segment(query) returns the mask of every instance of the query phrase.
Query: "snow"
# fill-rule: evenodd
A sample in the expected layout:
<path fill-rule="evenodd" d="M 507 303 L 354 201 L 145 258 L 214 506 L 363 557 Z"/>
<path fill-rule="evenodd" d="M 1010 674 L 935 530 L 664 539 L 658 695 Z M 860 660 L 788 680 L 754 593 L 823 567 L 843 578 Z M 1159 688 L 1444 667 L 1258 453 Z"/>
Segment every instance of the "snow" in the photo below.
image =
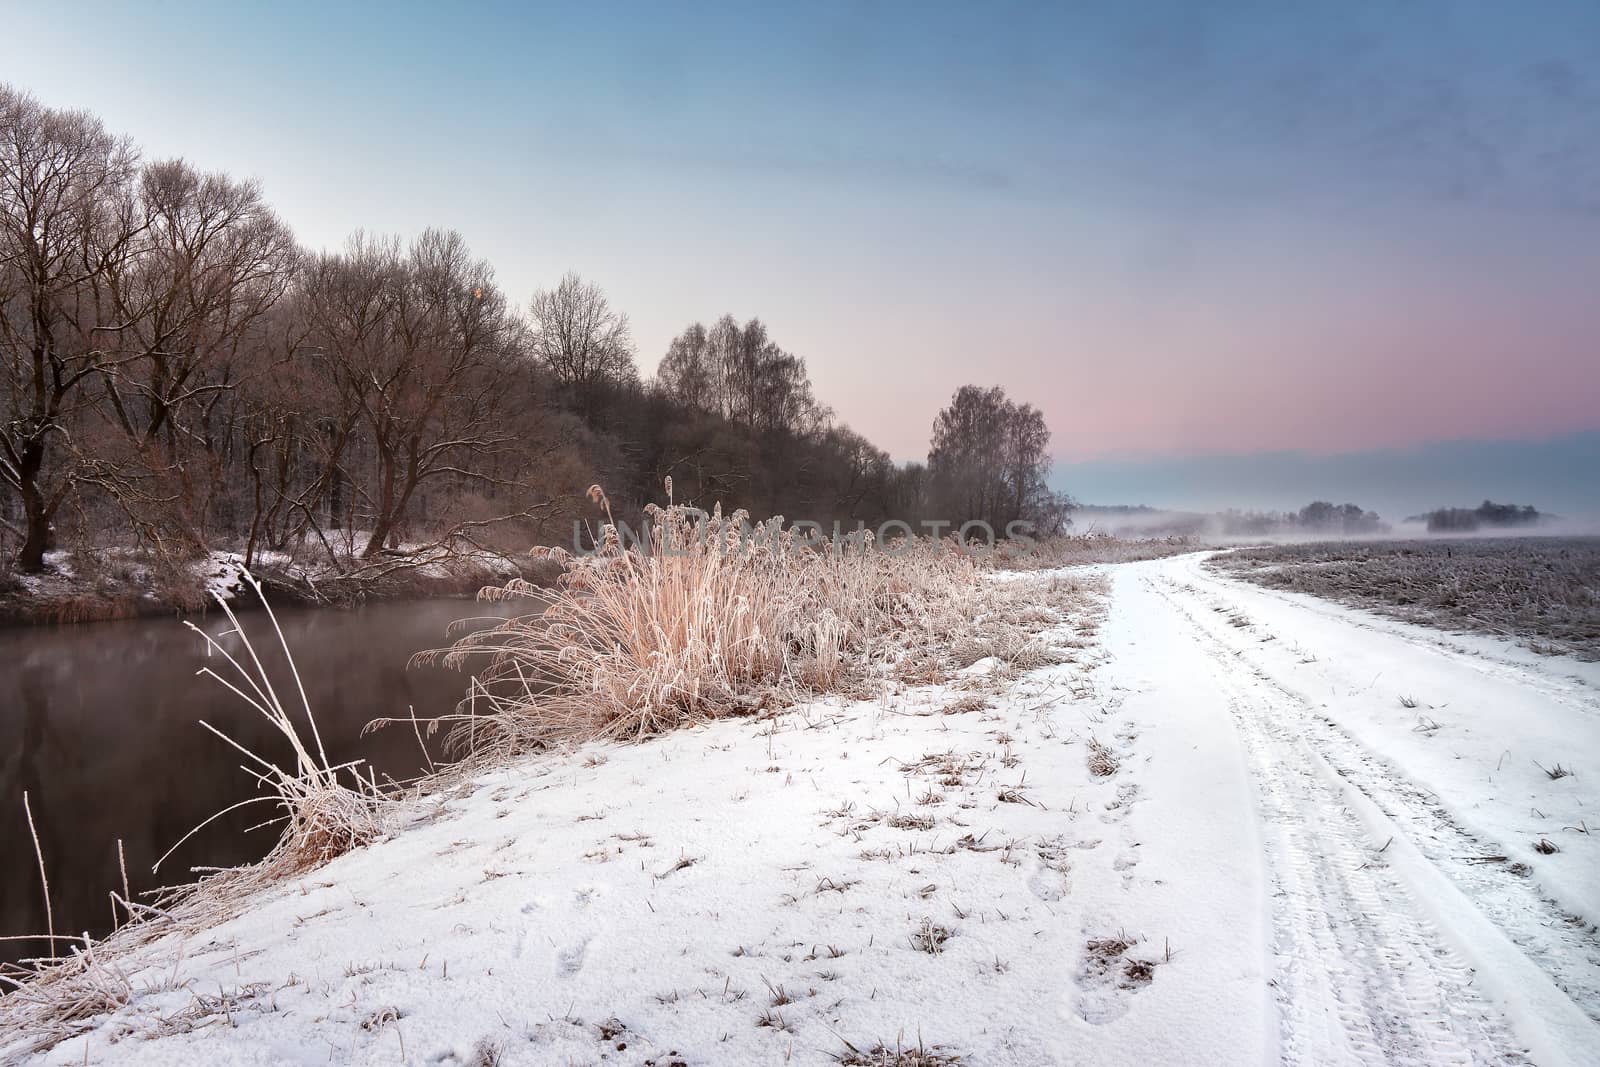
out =
<path fill-rule="evenodd" d="M 1600 700 L 1579 664 L 1533 658 L 1500 641 L 1459 638 L 1211 575 L 1198 555 L 1110 567 L 1109 611 L 1087 651 L 1091 620 L 1076 619 L 1044 634 L 1076 660 L 1013 677 L 1000 661 L 980 661 L 946 686 L 903 689 L 880 700 L 815 702 L 770 720 L 726 720 L 633 746 L 593 745 L 529 759 L 422 802 L 405 830 L 261 895 L 242 915 L 180 943 L 174 936 L 124 964 L 139 992 L 127 1006 L 39 1059 L 53 1063 L 243 1064 L 330 1063 L 511 1064 L 830 1064 L 849 1045 L 937 1045 L 969 1064 L 1487 1062 L 1585 1063 L 1600 1046 L 1600 956 L 1592 927 L 1564 917 L 1600 914 L 1600 852 L 1591 836 L 1562 826 L 1594 825 Z M 951 932 L 934 954 L 917 947 L 932 926 Z M 1533 760 L 1578 772 L 1552 782 Z M 1550 856 L 1531 850 L 1541 834 L 1562 848 Z M 1051 571 L 1003 579 L 1049 583 Z"/>
<path fill-rule="evenodd" d="M 1501 1059 L 1527 1049 L 1538 1063 L 1589 1063 L 1600 1044 L 1600 950 L 1592 919 L 1600 910 L 1600 849 L 1583 827 L 1594 822 L 1597 794 L 1589 774 L 1551 780 L 1533 761 L 1572 763 L 1600 755 L 1600 699 L 1587 664 L 1558 657 L 1539 658 L 1504 641 L 1448 635 L 1316 600 L 1220 578 L 1191 555 L 1124 572 L 1115 594 L 1152 632 L 1175 631 L 1209 661 L 1188 674 L 1190 692 L 1224 694 L 1260 798 L 1260 823 L 1274 912 L 1273 950 L 1282 1047 L 1313 1061 Z M 1390 1019 L 1326 1030 L 1329 1015 Z M 1546 856 L 1532 847 L 1544 835 L 1562 849 Z"/>
<path fill-rule="evenodd" d="M 1274 684 L 1329 719 L 1358 744 L 1361 758 L 1430 795 L 1453 819 L 1512 859 L 1537 868 L 1539 882 L 1575 914 L 1600 918 L 1600 843 L 1577 828 L 1600 825 L 1600 664 L 1559 656 L 1542 656 L 1511 643 L 1473 635 L 1453 635 L 1388 620 L 1351 608 L 1216 578 L 1191 558 L 1168 569 L 1214 609 L 1199 618 L 1208 631 L 1249 647 L 1253 662 Z M 1248 618 L 1243 629 L 1222 624 L 1219 602 Z M 1541 836 L 1564 848 L 1558 858 L 1533 851 Z M 1580 772 L 1554 781 L 1545 771 L 1559 764 Z"/>
<path fill-rule="evenodd" d="M 204 582 L 208 599 L 214 601 L 230 601 L 237 597 L 244 587 L 244 576 L 246 572 L 244 557 L 239 553 L 219 551 L 211 551 L 194 565 L 196 576 Z"/>

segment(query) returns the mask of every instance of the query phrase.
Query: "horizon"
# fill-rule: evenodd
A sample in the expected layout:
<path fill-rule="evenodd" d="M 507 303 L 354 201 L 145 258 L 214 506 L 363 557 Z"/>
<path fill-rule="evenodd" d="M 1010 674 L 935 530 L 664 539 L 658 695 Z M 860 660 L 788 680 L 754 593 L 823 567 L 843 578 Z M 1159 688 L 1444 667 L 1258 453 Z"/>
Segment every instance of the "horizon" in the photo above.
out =
<path fill-rule="evenodd" d="M 1441 507 L 1473 507 L 1487 499 L 1502 503 L 1531 504 L 1543 512 L 1590 529 L 1600 522 L 1600 482 L 1592 474 L 1600 468 L 1600 433 L 1583 433 L 1517 441 L 1445 441 L 1404 448 L 1325 454 L 1289 450 L 1248 455 L 1192 456 L 1167 461 L 1125 457 L 1058 466 L 1055 477 L 1081 504 L 1099 506 L 1146 506 L 1169 511 L 1294 511 L 1314 500 L 1356 503 L 1379 514 L 1385 522 L 1399 523 Z M 1136 498 L 1111 499 L 1118 494 L 1129 494 Z"/>
<path fill-rule="evenodd" d="M 156 157 L 261 180 L 267 199 L 309 248 L 339 248 L 353 230 L 413 235 L 428 225 L 454 228 L 495 265 L 514 305 L 575 269 L 631 317 L 641 375 L 652 375 L 671 338 L 692 321 L 760 316 L 780 344 L 806 360 L 820 400 L 896 459 L 924 459 L 932 417 L 962 383 L 997 384 L 1044 411 L 1052 431 L 1053 485 L 1080 498 L 1165 493 L 1152 506 L 1278 506 L 1341 487 L 1357 502 L 1457 495 L 1478 469 L 1485 484 L 1462 502 L 1503 494 L 1566 514 L 1600 515 L 1588 462 L 1598 430 L 1600 312 L 1585 281 L 1600 273 L 1600 137 L 1584 116 L 1600 96 L 1593 72 L 1600 11 L 1555 4 L 1533 25 L 1504 12 L 1365 4 L 1291 15 L 1234 3 L 1201 15 L 1180 5 L 1117 11 L 978 13 L 949 9 L 823 7 L 799 13 L 670 14 L 644 7 L 583 14 L 476 7 L 472 19 L 493 34 L 447 35 L 460 16 L 417 8 L 383 20 L 289 4 L 210 20 L 199 5 L 169 3 L 157 15 L 89 4 L 101 32 L 88 40 L 48 12 L 15 7 L 0 55 L 10 81 L 50 106 L 87 108 Z M 154 76 L 140 57 L 158 43 L 195 57 L 190 78 Z M 1307 478 L 1305 492 L 1273 487 L 1291 453 Z M 1418 484 L 1389 486 L 1390 460 Z"/>

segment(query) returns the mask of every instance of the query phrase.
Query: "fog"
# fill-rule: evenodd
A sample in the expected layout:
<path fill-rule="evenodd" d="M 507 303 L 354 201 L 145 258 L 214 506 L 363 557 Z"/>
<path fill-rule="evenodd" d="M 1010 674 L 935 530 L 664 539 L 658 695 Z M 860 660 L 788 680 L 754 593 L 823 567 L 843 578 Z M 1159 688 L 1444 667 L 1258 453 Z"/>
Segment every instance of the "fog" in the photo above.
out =
<path fill-rule="evenodd" d="M 1336 454 L 1290 451 L 1241 455 L 1118 457 L 1056 464 L 1051 483 L 1085 505 L 1141 505 L 1161 511 L 1205 514 L 1238 511 L 1275 512 L 1296 511 L 1312 501 L 1351 502 L 1376 513 L 1399 533 L 1407 519 L 1443 507 L 1474 508 L 1486 500 L 1531 506 L 1562 521 L 1538 531 L 1556 533 L 1600 533 L 1600 433 L 1583 433 L 1539 440 L 1459 441 L 1406 449 L 1374 449 Z M 1120 516 L 1119 524 L 1161 523 L 1147 514 Z"/>
<path fill-rule="evenodd" d="M 1286 543 L 1333 540 L 1456 539 L 1502 539 L 1510 537 L 1563 537 L 1600 536 L 1600 520 L 1542 515 L 1537 522 L 1506 526 L 1482 525 L 1472 530 L 1432 530 L 1422 516 L 1408 516 L 1396 521 L 1381 520 L 1369 528 L 1350 528 L 1341 524 L 1303 525 L 1295 523 L 1295 511 L 1228 509 L 1207 512 L 1132 506 L 1081 505 L 1073 514 L 1073 534 L 1105 534 L 1127 538 L 1187 536 L 1211 544 Z M 1461 505 L 1466 511 L 1477 505 Z"/>

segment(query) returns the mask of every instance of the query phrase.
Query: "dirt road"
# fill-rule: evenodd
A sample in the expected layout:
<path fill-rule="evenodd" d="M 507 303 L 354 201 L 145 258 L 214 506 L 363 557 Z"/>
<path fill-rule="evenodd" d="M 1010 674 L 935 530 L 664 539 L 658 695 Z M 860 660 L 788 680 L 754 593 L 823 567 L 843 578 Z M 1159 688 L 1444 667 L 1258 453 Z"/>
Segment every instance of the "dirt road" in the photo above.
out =
<path fill-rule="evenodd" d="M 1565 661 L 1538 661 L 1502 644 L 1450 637 L 1216 577 L 1196 555 L 1117 568 L 1106 638 L 1112 676 L 1129 694 L 1129 712 L 1154 728 L 1181 715 L 1184 729 L 1232 732 L 1253 803 L 1254 825 L 1239 827 L 1238 841 L 1259 854 L 1272 1017 L 1265 1057 L 1291 1063 L 1583 1063 L 1600 1054 L 1600 944 L 1594 924 L 1600 844 L 1583 829 L 1596 821 L 1592 773 L 1551 778 L 1545 767 L 1600 757 L 1600 693 Z M 1207 816 L 1192 809 L 1167 813 L 1189 823 Z"/>

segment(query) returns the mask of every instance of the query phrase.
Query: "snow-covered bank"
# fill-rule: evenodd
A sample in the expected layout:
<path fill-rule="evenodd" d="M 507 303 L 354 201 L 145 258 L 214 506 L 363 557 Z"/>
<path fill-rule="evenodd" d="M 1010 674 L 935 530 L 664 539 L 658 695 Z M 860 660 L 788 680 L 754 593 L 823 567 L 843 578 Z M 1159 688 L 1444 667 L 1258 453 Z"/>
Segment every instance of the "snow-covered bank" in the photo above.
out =
<path fill-rule="evenodd" d="M 821 986 L 862 960 L 877 934 L 882 952 L 908 954 L 916 924 L 859 934 L 843 904 L 903 891 L 889 858 L 861 859 L 873 822 L 883 846 L 920 855 L 939 834 L 910 813 L 947 807 L 901 797 L 901 773 L 887 758 L 921 759 L 923 748 L 874 751 L 868 739 L 899 723 L 930 729 L 947 721 L 931 694 L 861 715 L 858 708 L 813 707 L 772 723 L 727 722 L 635 747 L 604 747 L 529 761 L 432 802 L 422 824 L 265 895 L 246 915 L 194 940 L 156 945 L 140 960 L 122 960 L 139 995 L 86 1039 L 57 1047 L 52 1058 L 212 1062 L 225 1055 L 256 1063 L 332 1057 L 391 1063 L 401 1056 L 473 1055 L 477 1047 L 505 1046 L 505 1062 L 608 1055 L 628 1063 L 657 1058 L 677 1044 L 703 1062 L 718 1050 L 694 1034 L 724 1025 L 732 1042 L 758 1054 L 796 1041 Z M 770 1005 L 761 977 L 801 998 L 793 1005 Z M 966 852 L 955 861 L 1003 867 L 990 852 Z M 942 956 L 920 956 L 923 967 L 955 965 L 958 945 Z M 721 1005 L 725 1018 L 687 1017 L 686 1012 Z M 761 1027 L 758 1007 L 771 1007 L 773 1025 Z M 965 777 L 965 751 L 947 777 Z M 954 720 L 977 719 L 977 700 Z M 908 820 L 887 824 L 904 807 Z"/>
<path fill-rule="evenodd" d="M 108 549 L 90 556 L 62 551 L 48 553 L 45 572 L 34 575 L 0 569 L 0 625 L 91 622 L 180 614 L 203 614 L 223 599 L 250 608 L 254 599 L 246 594 L 244 555 L 237 551 L 213 550 L 186 561 L 161 561 L 143 553 L 122 549 Z M 277 604 L 349 604 L 359 601 L 471 595 L 487 584 L 501 584 L 517 575 L 551 577 L 534 563 L 478 550 L 454 551 L 413 546 L 372 561 L 346 560 L 341 569 L 325 562 L 310 566 L 295 563 L 286 553 L 259 552 L 253 571 Z"/>
<path fill-rule="evenodd" d="M 937 1047 L 970 1063 L 1075 1062 L 1086 1047 L 1156 1058 L 1231 1059 L 1242 1018 L 1263 1027 L 1259 941 L 1239 944 L 1183 895 L 1183 872 L 1208 845 L 1198 836 L 1172 855 L 1145 845 L 1174 838 L 1145 796 L 1162 796 L 1167 784 L 1147 780 L 1152 748 L 1116 686 L 1096 682 L 1092 612 L 1045 633 L 1072 661 L 1016 677 L 989 659 L 949 686 L 909 688 L 880 701 L 816 703 L 767 721 L 723 721 L 634 746 L 599 746 L 527 760 L 432 801 L 413 827 L 266 894 L 244 914 L 200 936 L 153 945 L 143 966 L 125 960 L 136 996 L 123 1008 L 47 1054 L 48 1062 L 208 1063 L 359 1062 L 478 1063 L 830 1063 L 853 1048 Z M 1247 892 L 1228 915 L 1248 922 L 1259 907 Z M 1245 817 L 1236 775 L 1222 791 Z M 1248 885 L 1249 850 L 1232 850 L 1233 860 Z M 1185 760 L 1191 738 L 1166 753 Z"/>

